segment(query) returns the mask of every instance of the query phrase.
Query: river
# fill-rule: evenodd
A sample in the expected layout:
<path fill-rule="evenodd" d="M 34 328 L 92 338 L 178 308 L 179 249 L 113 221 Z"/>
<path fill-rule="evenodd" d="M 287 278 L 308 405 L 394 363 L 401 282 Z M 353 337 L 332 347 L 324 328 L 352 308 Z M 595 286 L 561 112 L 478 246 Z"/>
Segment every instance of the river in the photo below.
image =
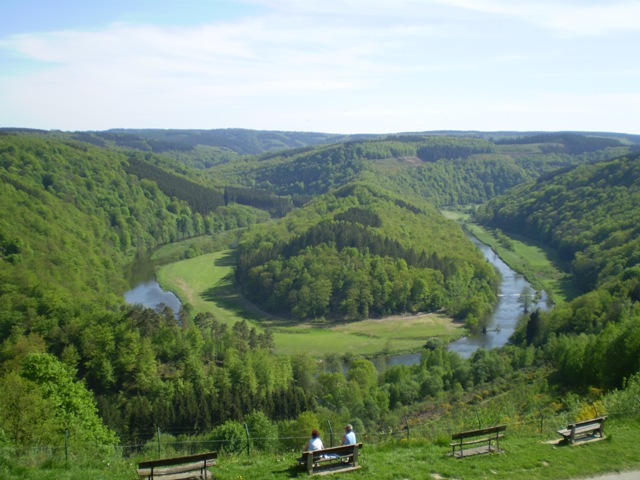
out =
<path fill-rule="evenodd" d="M 519 298 L 521 293 L 526 286 L 533 289 L 528 281 L 520 274 L 516 272 L 503 262 L 497 254 L 488 246 L 471 236 L 470 238 L 478 247 L 486 258 L 500 273 L 502 277 L 498 303 L 489 321 L 486 333 L 464 337 L 449 344 L 448 349 L 457 352 L 466 359 L 478 348 L 490 349 L 499 347 L 507 343 L 515 328 L 522 313 L 522 308 Z M 125 293 L 125 301 L 130 304 L 141 304 L 150 308 L 155 308 L 161 304 L 165 304 L 172 308 L 177 315 L 181 306 L 179 299 L 171 292 L 163 291 L 159 284 L 153 278 L 153 269 L 146 267 L 133 269 L 139 274 L 143 272 L 143 278 L 139 278 L 133 283 L 135 287 Z M 399 364 L 411 365 L 420 362 L 420 353 L 394 355 L 389 357 L 380 357 L 375 360 L 376 365 L 381 368 Z M 540 292 L 540 300 L 534 307 L 543 310 L 548 309 L 547 297 L 545 292 Z"/>
<path fill-rule="evenodd" d="M 177 317 L 181 308 L 181 303 L 178 297 L 172 292 L 163 290 L 159 284 L 155 279 L 155 271 L 153 263 L 151 259 L 151 254 L 143 254 L 138 256 L 128 269 L 127 276 L 131 289 L 124 294 L 125 302 L 129 304 L 139 304 L 149 308 L 156 308 L 163 304 L 169 306 L 174 312 Z"/>
<path fill-rule="evenodd" d="M 511 269 L 491 248 L 474 237 L 469 238 L 478 246 L 488 261 L 500 272 L 502 279 L 498 296 L 498 303 L 489 321 L 486 334 L 480 334 L 464 337 L 450 344 L 449 349 L 457 352 L 466 358 L 479 348 L 489 349 L 499 347 L 507 343 L 514 331 L 518 321 L 523 312 L 519 294 L 527 287 L 533 292 L 535 291 L 525 277 Z M 548 309 L 548 299 L 545 291 L 541 291 L 539 302 L 532 307 L 543 310 Z"/>

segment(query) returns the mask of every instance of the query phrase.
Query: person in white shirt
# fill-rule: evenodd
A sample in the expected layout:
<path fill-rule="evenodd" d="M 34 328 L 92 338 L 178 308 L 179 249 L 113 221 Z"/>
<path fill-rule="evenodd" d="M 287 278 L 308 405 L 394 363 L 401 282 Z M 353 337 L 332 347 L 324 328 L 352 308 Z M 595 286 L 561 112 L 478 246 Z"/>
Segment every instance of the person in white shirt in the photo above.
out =
<path fill-rule="evenodd" d="M 342 439 L 342 445 L 349 445 L 356 444 L 356 436 L 354 430 L 353 432 L 353 427 L 350 423 L 345 426 L 345 434 Z"/>
<path fill-rule="evenodd" d="M 318 430 L 314 429 L 311 433 L 311 437 L 306 444 L 305 451 L 312 451 L 325 449 L 319 433 Z"/>

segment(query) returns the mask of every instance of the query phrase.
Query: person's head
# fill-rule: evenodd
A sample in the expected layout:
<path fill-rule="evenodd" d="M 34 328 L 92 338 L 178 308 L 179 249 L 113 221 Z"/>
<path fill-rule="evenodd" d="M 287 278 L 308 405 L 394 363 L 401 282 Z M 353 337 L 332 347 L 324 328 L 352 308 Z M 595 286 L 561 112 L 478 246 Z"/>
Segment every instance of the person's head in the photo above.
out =
<path fill-rule="evenodd" d="M 345 427 L 345 430 L 347 433 L 352 431 L 353 430 L 353 426 L 351 424 L 347 424 Z"/>
<path fill-rule="evenodd" d="M 319 431 L 315 429 L 313 430 L 312 430 L 311 434 L 312 438 L 318 438 L 320 435 Z"/>

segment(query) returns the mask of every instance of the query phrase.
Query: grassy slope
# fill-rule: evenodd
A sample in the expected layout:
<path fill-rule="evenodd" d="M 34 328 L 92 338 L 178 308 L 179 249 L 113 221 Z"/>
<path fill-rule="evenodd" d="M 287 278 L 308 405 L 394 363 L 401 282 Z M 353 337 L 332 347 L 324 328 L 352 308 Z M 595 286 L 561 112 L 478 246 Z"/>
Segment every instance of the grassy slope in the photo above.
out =
<path fill-rule="evenodd" d="M 212 312 L 220 322 L 231 323 L 245 319 L 260 329 L 270 325 L 273 330 L 278 353 L 292 354 L 305 352 L 314 355 L 355 351 L 361 354 L 415 350 L 421 348 L 429 337 L 440 336 L 446 340 L 460 336 L 465 332 L 459 324 L 453 323 L 450 318 L 436 314 L 409 316 L 399 316 L 361 322 L 317 325 L 303 324 L 290 325 L 286 320 L 275 318 L 259 311 L 236 293 L 233 283 L 231 251 L 224 251 L 204 255 L 163 266 L 158 270 L 158 281 L 163 287 L 176 293 L 181 300 L 192 305 L 194 313 Z"/>
<path fill-rule="evenodd" d="M 504 453 L 456 459 L 449 456 L 448 438 L 436 444 L 420 438 L 420 433 L 414 433 L 411 439 L 395 440 L 376 445 L 368 443 L 366 438 L 362 438 L 365 445 L 360 458 L 361 469 L 347 474 L 333 475 L 332 479 L 404 480 L 445 479 L 505 479 L 524 478 L 533 480 L 582 478 L 589 475 L 640 469 L 640 457 L 637 446 L 640 442 L 640 414 L 629 417 L 610 419 L 605 428 L 607 436 L 605 440 L 573 447 L 557 444 L 559 436 L 550 428 L 539 434 L 509 426 L 501 445 Z M 39 468 L 15 467 L 13 462 L 0 458 L 0 478 L 8 480 L 77 480 L 89 478 L 98 478 L 106 480 L 131 480 L 136 478 L 135 465 L 142 457 L 125 460 L 95 460 L 85 464 L 73 460 L 69 463 L 51 461 Z M 214 472 L 218 480 L 265 480 L 295 478 L 308 478 L 305 472 L 295 467 L 296 451 L 283 454 L 262 454 L 253 452 L 250 458 L 245 453 L 235 456 L 221 454 Z"/>

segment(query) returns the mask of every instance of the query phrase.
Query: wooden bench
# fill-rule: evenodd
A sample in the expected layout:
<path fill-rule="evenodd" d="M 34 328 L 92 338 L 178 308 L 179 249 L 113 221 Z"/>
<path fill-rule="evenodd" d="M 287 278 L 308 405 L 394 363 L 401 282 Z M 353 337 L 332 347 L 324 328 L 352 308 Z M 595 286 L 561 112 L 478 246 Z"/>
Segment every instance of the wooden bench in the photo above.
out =
<path fill-rule="evenodd" d="M 359 450 L 363 447 L 361 442 L 356 444 L 326 448 L 322 450 L 308 451 L 303 452 L 301 457 L 298 460 L 300 465 L 305 467 L 309 475 L 324 475 L 355 470 L 362 467 L 358 464 L 358 458 Z"/>
<path fill-rule="evenodd" d="M 575 445 L 576 443 L 596 440 L 600 440 L 604 438 L 604 423 L 607 417 L 605 416 L 595 418 L 570 424 L 564 429 L 558 430 L 558 433 L 562 436 L 565 441 L 571 445 Z"/>
<path fill-rule="evenodd" d="M 453 450 L 452 455 L 458 458 L 479 454 L 495 452 L 501 452 L 499 445 L 499 439 L 504 437 L 504 432 L 506 429 L 506 425 L 498 425 L 481 429 L 460 432 L 452 434 L 453 443 L 449 443 Z M 475 445 L 475 447 L 465 448 L 465 447 Z"/>
<path fill-rule="evenodd" d="M 137 472 L 140 477 L 151 480 L 153 479 L 164 480 L 197 479 L 210 479 L 214 477 L 208 469 L 216 464 L 217 452 L 206 452 L 208 453 L 162 459 L 139 462 Z"/>

